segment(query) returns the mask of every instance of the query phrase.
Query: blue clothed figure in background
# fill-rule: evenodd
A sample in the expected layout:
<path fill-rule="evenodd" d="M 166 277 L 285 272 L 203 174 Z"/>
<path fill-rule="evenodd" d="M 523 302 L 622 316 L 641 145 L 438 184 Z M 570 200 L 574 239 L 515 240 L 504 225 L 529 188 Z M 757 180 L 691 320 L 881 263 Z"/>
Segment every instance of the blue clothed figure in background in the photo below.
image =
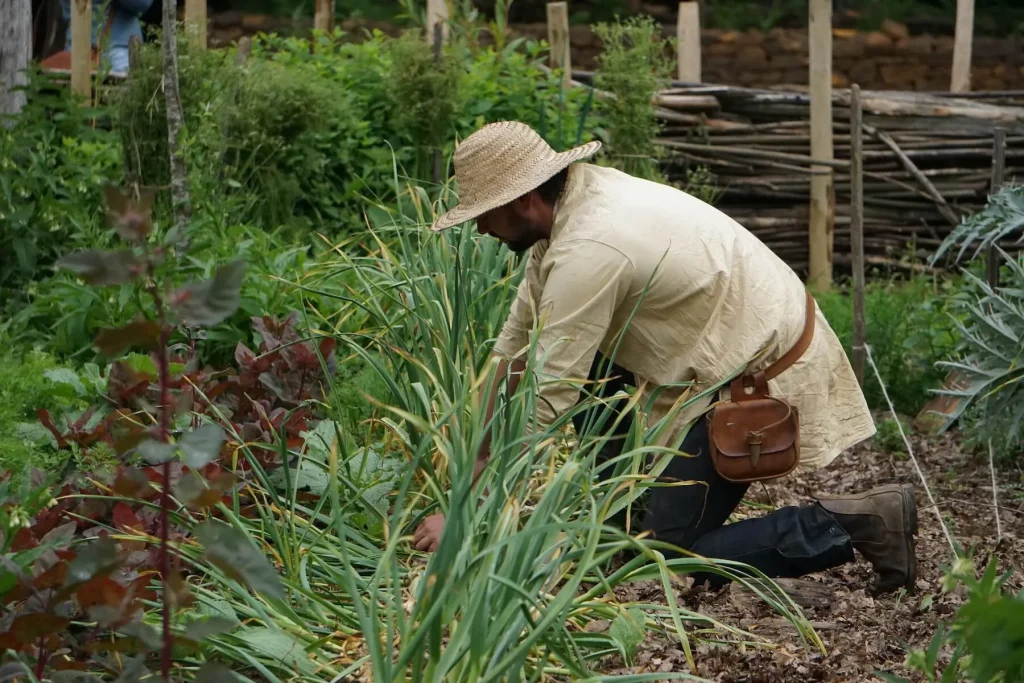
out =
<path fill-rule="evenodd" d="M 143 39 L 140 17 L 150 8 L 153 0 L 100 0 L 94 4 L 93 15 L 92 46 L 97 49 L 106 37 L 109 41 L 103 58 L 112 73 L 127 73 L 129 66 L 129 42 L 133 36 Z M 71 7 L 71 0 L 61 0 L 61 9 L 64 20 L 69 23 L 66 38 L 66 49 L 71 50 L 71 33 L 70 29 Z M 109 23 L 109 32 L 108 36 L 103 35 Z"/>

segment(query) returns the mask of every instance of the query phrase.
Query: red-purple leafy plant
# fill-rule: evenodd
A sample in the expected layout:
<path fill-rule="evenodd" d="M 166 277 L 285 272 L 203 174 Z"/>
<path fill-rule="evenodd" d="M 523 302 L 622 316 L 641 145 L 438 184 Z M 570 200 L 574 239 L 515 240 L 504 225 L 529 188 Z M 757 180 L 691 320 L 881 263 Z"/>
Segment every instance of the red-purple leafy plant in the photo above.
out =
<path fill-rule="evenodd" d="M 120 680 L 135 681 L 146 672 L 147 653 L 159 653 L 161 679 L 171 681 L 172 648 L 195 646 L 203 637 L 217 633 L 221 625 L 208 620 L 172 630 L 172 614 L 193 602 L 183 575 L 185 568 L 173 547 L 190 533 L 172 525 L 171 517 L 183 514 L 178 506 L 216 518 L 216 504 L 231 501 L 236 477 L 217 463 L 228 446 L 225 431 L 207 416 L 220 413 L 208 409 L 219 401 L 231 401 L 234 414 L 244 413 L 240 375 L 198 368 L 191 345 L 172 347 L 170 338 L 176 327 L 219 325 L 237 309 L 245 268 L 240 260 L 219 268 L 212 278 L 173 288 L 161 274 L 174 253 L 155 238 L 151 214 L 153 192 L 145 191 L 135 200 L 108 186 L 106 193 L 107 215 L 111 228 L 129 243 L 117 251 L 83 251 L 66 257 L 57 263 L 96 287 L 137 282 L 153 302 L 151 310 L 124 326 L 101 331 L 94 342 L 103 355 L 115 358 L 132 348 L 148 351 L 155 367 L 154 374 L 121 360 L 111 364 L 107 394 L 118 409 L 90 428 L 91 411 L 62 430 L 45 411 L 39 417 L 61 448 L 88 447 L 102 439 L 127 460 L 108 480 L 95 482 L 81 476 L 63 485 L 56 500 L 4 543 L 5 580 L 11 583 L 0 600 L 7 609 L 0 621 L 0 648 L 24 655 L 0 670 L 5 681 L 31 660 L 37 679 L 54 670 L 120 670 Z M 211 562 L 268 597 L 284 597 L 274 569 L 233 526 L 209 520 L 193 530 Z M 301 401 L 318 375 L 308 364 L 308 349 L 289 341 L 288 352 L 280 348 L 281 362 L 301 370 L 297 384 L 286 372 L 278 400 Z M 161 627 L 158 631 L 141 620 L 147 604 L 161 598 Z M 140 653 L 122 667 L 103 654 Z M 325 356 L 334 349 L 321 345 Z"/>

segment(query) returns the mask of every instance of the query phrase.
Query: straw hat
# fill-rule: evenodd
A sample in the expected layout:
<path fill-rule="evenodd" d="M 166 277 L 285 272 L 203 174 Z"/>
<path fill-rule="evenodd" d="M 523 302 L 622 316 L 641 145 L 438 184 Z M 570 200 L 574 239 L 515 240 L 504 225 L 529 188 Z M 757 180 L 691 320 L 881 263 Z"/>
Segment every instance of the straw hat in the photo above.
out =
<path fill-rule="evenodd" d="M 601 143 L 595 141 L 558 154 L 528 125 L 518 122 L 507 121 L 488 124 L 465 139 L 456 149 L 454 157 L 455 177 L 458 184 L 460 203 L 454 208 L 438 218 L 432 227 L 432 231 L 441 231 L 474 219 L 490 210 L 503 206 L 537 188 L 573 163 L 593 156 L 601 148 Z"/>

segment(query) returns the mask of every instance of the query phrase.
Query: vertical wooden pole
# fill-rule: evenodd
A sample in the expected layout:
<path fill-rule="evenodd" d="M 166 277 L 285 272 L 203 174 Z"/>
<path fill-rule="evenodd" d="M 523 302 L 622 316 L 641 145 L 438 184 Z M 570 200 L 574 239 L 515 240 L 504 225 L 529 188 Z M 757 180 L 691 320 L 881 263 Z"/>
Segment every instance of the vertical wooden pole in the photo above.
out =
<path fill-rule="evenodd" d="M 548 2 L 547 7 L 548 40 L 551 52 L 551 68 L 563 70 L 562 84 L 564 89 L 568 90 L 571 86 L 571 59 L 567 2 L 561 1 L 559 2 Z"/>
<path fill-rule="evenodd" d="M 89 98 L 91 94 L 92 44 L 92 0 L 73 0 L 71 18 L 71 34 L 72 38 L 71 53 L 71 88 L 74 93 Z"/>
<path fill-rule="evenodd" d="M 243 36 L 238 40 L 237 55 L 237 61 L 239 65 L 245 65 L 250 57 L 252 48 L 252 40 L 250 36 Z"/>
<path fill-rule="evenodd" d="M 859 86 L 854 84 L 851 90 L 850 119 L 851 129 L 851 155 L 850 159 L 851 189 L 851 239 L 854 292 L 853 293 L 853 368 L 858 381 L 863 388 L 866 356 L 865 343 L 865 319 L 864 304 L 865 292 L 864 247 L 863 142 L 861 94 Z"/>
<path fill-rule="evenodd" d="M 971 90 L 971 71 L 974 19 L 974 0 L 957 0 L 957 6 L 952 71 L 950 90 L 954 92 L 966 92 Z"/>
<path fill-rule="evenodd" d="M 206 0 L 185 0 L 185 17 L 186 30 L 192 41 L 194 46 L 200 49 L 205 50 L 208 44 L 207 39 L 207 4 Z"/>
<path fill-rule="evenodd" d="M 448 6 L 446 0 L 427 0 L 427 34 L 428 40 L 433 41 L 437 34 L 434 26 L 441 26 L 441 41 L 447 41 L 448 35 L 448 25 L 449 15 Z"/>
<path fill-rule="evenodd" d="M 809 71 L 810 99 L 811 155 L 815 160 L 832 161 L 834 157 L 832 107 L 832 53 L 831 0 L 809 0 L 810 34 L 810 67 Z M 831 285 L 835 212 L 835 200 L 832 169 L 828 167 L 814 166 L 810 184 L 811 194 L 809 236 L 809 283 L 813 288 L 826 289 Z"/>
<path fill-rule="evenodd" d="M 0 1 L 0 127 L 14 126 L 14 120 L 7 117 L 21 113 L 27 101 L 26 93 L 21 88 L 27 84 L 26 70 L 32 60 L 33 48 L 32 23 L 32 3 L 27 0 Z"/>
<path fill-rule="evenodd" d="M 1006 130 L 1000 127 L 994 130 L 994 141 L 991 183 L 991 193 L 994 194 L 1000 190 L 1004 184 L 1006 145 Z M 990 287 L 995 288 L 999 286 L 999 278 L 1000 260 L 996 245 L 992 245 L 986 251 L 986 280 Z"/>
<path fill-rule="evenodd" d="M 316 0 L 314 28 L 319 31 L 327 33 L 333 31 L 334 11 L 334 4 L 333 0 Z"/>
<path fill-rule="evenodd" d="M 699 3 L 695 0 L 679 2 L 679 10 L 677 24 L 677 55 L 678 63 L 677 76 L 679 81 L 686 83 L 700 83 L 702 78 L 700 21 L 699 10 Z"/>

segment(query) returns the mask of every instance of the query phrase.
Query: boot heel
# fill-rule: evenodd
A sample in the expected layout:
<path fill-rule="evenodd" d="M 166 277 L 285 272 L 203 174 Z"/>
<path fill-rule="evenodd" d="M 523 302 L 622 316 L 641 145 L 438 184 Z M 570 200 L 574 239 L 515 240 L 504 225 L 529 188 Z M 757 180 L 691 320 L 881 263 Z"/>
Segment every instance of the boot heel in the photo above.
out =
<path fill-rule="evenodd" d="M 919 534 L 919 528 L 918 511 L 916 501 L 916 489 L 911 485 L 901 485 L 904 502 L 905 519 L 906 527 L 915 536 Z"/>
<path fill-rule="evenodd" d="M 916 537 L 919 531 L 919 524 L 916 500 L 916 489 L 911 485 L 902 485 L 902 490 L 906 527 L 909 531 L 908 546 L 908 572 L 906 581 L 904 585 L 908 592 L 913 592 L 916 588 L 917 567 L 916 546 Z"/>

